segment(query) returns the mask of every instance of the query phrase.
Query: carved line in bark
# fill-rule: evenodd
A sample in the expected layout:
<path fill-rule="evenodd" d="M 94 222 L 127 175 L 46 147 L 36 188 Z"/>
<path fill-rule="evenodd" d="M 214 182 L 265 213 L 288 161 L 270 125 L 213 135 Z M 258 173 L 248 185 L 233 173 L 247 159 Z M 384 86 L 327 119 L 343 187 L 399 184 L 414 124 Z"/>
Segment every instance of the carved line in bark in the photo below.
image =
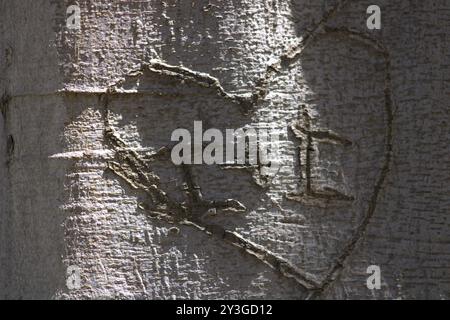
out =
<path fill-rule="evenodd" d="M 384 106 L 386 118 L 385 149 L 384 160 L 382 168 L 374 188 L 374 191 L 370 199 L 368 208 L 366 213 L 350 239 L 345 246 L 342 252 L 328 272 L 319 289 L 312 294 L 310 298 L 318 298 L 338 279 L 343 269 L 345 263 L 354 251 L 357 245 L 363 237 L 372 218 L 376 209 L 378 199 L 387 176 L 390 170 L 392 160 L 393 144 L 393 103 L 391 81 L 391 65 L 389 51 L 381 42 L 357 31 L 344 28 L 327 28 L 325 30 L 325 34 L 332 35 L 341 36 L 355 41 L 366 46 L 382 56 L 384 60 L 385 66 L 384 92 L 385 102 Z"/>
<path fill-rule="evenodd" d="M 3 117 L 3 119 L 6 123 L 8 108 L 11 98 L 7 92 L 6 93 L 5 91 L 0 99 L 0 111 Z"/>
<path fill-rule="evenodd" d="M 13 135 L 9 134 L 8 121 L 9 106 L 11 101 L 11 96 L 5 91 L 1 97 L 0 100 L 0 112 L 2 116 L 4 124 L 4 130 L 6 141 L 6 164 L 8 168 L 9 169 L 13 156 L 15 147 L 15 143 Z"/>
<path fill-rule="evenodd" d="M 234 94 L 225 91 L 218 79 L 208 74 L 199 72 L 180 66 L 169 65 L 162 61 L 158 60 L 152 60 L 148 63 L 144 63 L 138 68 L 127 73 L 126 77 L 135 78 L 142 76 L 146 70 L 154 74 L 166 76 L 180 81 L 181 82 L 191 82 L 201 87 L 214 89 L 218 96 L 222 97 L 240 106 L 244 114 L 250 113 L 252 108 L 255 104 L 253 100 L 249 95 L 241 94 Z M 130 92 L 116 88 L 124 83 L 127 79 L 121 79 L 109 87 L 108 92 L 111 93 L 133 93 L 138 94 L 138 91 Z"/>
<path fill-rule="evenodd" d="M 230 93 L 225 90 L 218 79 L 206 73 L 199 72 L 180 66 L 173 66 L 159 60 L 152 60 L 148 63 L 143 63 L 136 69 L 128 71 L 126 76 L 131 77 L 138 77 L 142 75 L 145 70 L 158 74 L 165 75 L 183 81 L 193 82 L 203 87 L 215 89 L 218 95 L 236 103 L 241 106 L 245 114 L 250 113 L 257 104 L 262 99 L 267 95 L 269 82 L 273 77 L 283 66 L 295 61 L 313 40 L 319 35 L 324 33 L 326 24 L 337 12 L 350 3 L 350 0 L 341 0 L 323 16 L 321 20 L 311 28 L 311 31 L 306 30 L 306 35 L 299 39 L 298 43 L 290 48 L 273 63 L 267 66 L 263 76 L 257 80 L 254 88 L 250 94 L 240 94 Z M 78 91 L 75 89 L 65 89 L 58 91 L 62 93 L 105 93 L 104 89 L 95 89 L 84 91 Z M 106 91 L 108 93 L 126 93 L 119 90 L 116 88 L 125 81 L 125 78 L 114 82 Z M 139 94 L 139 92 L 127 92 L 130 93 Z"/>
<path fill-rule="evenodd" d="M 331 9 L 327 12 L 317 24 L 312 27 L 311 31 L 307 31 L 305 36 L 300 38 L 297 44 L 288 49 L 286 53 L 282 55 L 273 63 L 267 66 L 265 73 L 256 83 L 256 85 L 252 95 L 252 101 L 256 104 L 261 99 L 265 98 L 268 92 L 268 88 L 270 81 L 273 77 L 282 67 L 291 63 L 296 60 L 314 39 L 320 34 L 324 32 L 324 27 L 328 21 L 336 15 L 338 11 L 350 3 L 350 0 L 341 0 Z"/>
<path fill-rule="evenodd" d="M 308 112 L 305 105 L 301 105 L 301 114 L 303 121 L 298 120 L 291 125 L 290 128 L 296 138 L 302 141 L 306 141 L 304 148 L 305 155 L 304 174 L 300 173 L 300 179 L 302 183 L 305 179 L 304 187 L 304 191 L 298 193 L 294 193 L 286 195 L 287 199 L 299 202 L 308 205 L 318 205 L 320 200 L 326 200 L 327 205 L 330 201 L 347 202 L 353 201 L 354 197 L 345 194 L 336 189 L 328 188 L 325 190 L 315 190 L 312 185 L 312 180 L 311 169 L 312 165 L 311 160 L 311 153 L 314 151 L 313 146 L 313 139 L 317 139 L 332 144 L 340 144 L 344 146 L 351 146 L 352 142 L 345 138 L 330 130 L 312 130 L 311 117 Z M 298 158 L 302 163 L 301 156 L 301 150 L 299 150 Z"/>

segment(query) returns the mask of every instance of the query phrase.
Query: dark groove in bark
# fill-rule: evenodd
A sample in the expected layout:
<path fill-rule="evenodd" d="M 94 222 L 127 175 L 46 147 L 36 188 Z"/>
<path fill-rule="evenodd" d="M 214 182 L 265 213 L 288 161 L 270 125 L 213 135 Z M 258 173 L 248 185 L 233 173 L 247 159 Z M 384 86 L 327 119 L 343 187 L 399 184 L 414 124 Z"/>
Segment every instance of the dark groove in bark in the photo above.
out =
<path fill-rule="evenodd" d="M 393 104 L 391 82 L 391 71 L 389 51 L 382 43 L 363 34 L 356 31 L 343 28 L 326 28 L 326 33 L 343 36 L 356 41 L 374 50 L 382 56 L 385 62 L 385 78 L 384 89 L 385 103 L 384 107 L 386 116 L 385 151 L 383 165 L 375 186 L 374 191 L 369 202 L 369 207 L 361 222 L 344 248 L 342 252 L 328 272 L 319 289 L 312 294 L 309 298 L 319 298 L 339 277 L 344 267 L 345 263 L 354 251 L 359 241 L 363 238 L 369 224 L 376 210 L 377 202 L 384 184 L 387 176 L 390 170 L 392 160 L 393 130 Z"/>
<path fill-rule="evenodd" d="M 277 72 L 284 66 L 288 65 L 296 60 L 301 54 L 318 35 L 324 32 L 324 27 L 328 21 L 336 15 L 338 11 L 350 3 L 350 0 L 341 0 L 331 9 L 326 13 L 318 23 L 311 28 L 311 31 L 307 31 L 306 35 L 301 38 L 298 44 L 287 50 L 287 52 L 279 57 L 277 61 L 267 66 L 265 73 L 256 83 L 255 87 L 252 94 L 252 101 L 255 106 L 260 100 L 265 98 L 268 92 L 268 88 L 270 81 Z"/>
<path fill-rule="evenodd" d="M 0 99 L 0 112 L 2 116 L 4 125 L 4 134 L 6 142 L 6 164 L 9 171 L 10 165 L 13 157 L 15 146 L 14 136 L 8 133 L 10 132 L 8 122 L 10 104 L 11 100 L 11 96 L 5 91 Z"/>

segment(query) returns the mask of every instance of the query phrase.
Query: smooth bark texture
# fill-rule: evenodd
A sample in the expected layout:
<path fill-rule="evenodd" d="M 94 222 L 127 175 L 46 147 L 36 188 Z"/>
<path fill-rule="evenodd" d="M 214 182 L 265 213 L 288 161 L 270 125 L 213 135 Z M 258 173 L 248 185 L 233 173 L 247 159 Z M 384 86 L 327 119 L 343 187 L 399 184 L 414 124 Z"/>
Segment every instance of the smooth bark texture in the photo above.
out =
<path fill-rule="evenodd" d="M 381 30 L 368 30 L 366 25 L 368 1 L 263 0 L 187 1 L 77 1 L 81 9 L 81 30 L 68 30 L 66 24 L 67 1 L 0 1 L 0 91 L 1 97 L 0 146 L 0 298 L 117 298 L 144 299 L 283 298 L 287 299 L 398 298 L 450 298 L 450 238 L 449 225 L 450 190 L 449 103 L 450 4 L 446 1 L 378 1 L 382 14 Z M 165 147 L 169 146 L 171 133 L 178 128 L 193 130 L 194 121 L 202 121 L 204 129 L 271 128 L 279 133 L 279 168 L 275 171 L 263 166 L 173 165 Z M 368 290 L 366 283 L 368 266 L 377 264 L 381 271 L 381 290 Z M 80 271 L 80 287 L 67 284 L 67 271 L 73 265 Z"/>

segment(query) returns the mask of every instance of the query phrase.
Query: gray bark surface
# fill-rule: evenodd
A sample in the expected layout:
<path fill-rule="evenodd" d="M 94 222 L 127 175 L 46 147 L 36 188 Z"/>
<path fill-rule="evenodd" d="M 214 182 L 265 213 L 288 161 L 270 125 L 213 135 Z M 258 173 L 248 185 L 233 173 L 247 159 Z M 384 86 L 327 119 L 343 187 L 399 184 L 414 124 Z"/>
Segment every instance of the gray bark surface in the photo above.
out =
<path fill-rule="evenodd" d="M 66 8 L 72 2 L 47 0 L 0 1 L 0 298 L 254 299 L 381 299 L 450 299 L 450 148 L 449 144 L 450 4 L 446 1 L 376 1 L 382 11 L 382 30 L 368 30 L 366 9 L 372 1 L 252 0 L 196 1 L 77 1 L 81 9 L 81 30 L 66 29 Z M 266 177 L 260 167 L 226 168 L 215 166 L 175 167 L 161 150 L 170 143 L 171 132 L 178 127 L 191 129 L 195 120 L 201 120 L 206 128 L 272 127 L 280 130 L 280 170 Z M 380 265 L 382 284 L 380 291 L 366 288 L 367 266 Z M 214 216 L 205 212 L 226 199 L 234 199 L 245 206 L 245 212 L 218 209 Z M 71 289 L 65 285 L 69 266 L 80 268 L 81 288 Z M 302 127 L 313 137 L 309 141 Z M 188 199 L 192 206 L 180 205 Z"/>

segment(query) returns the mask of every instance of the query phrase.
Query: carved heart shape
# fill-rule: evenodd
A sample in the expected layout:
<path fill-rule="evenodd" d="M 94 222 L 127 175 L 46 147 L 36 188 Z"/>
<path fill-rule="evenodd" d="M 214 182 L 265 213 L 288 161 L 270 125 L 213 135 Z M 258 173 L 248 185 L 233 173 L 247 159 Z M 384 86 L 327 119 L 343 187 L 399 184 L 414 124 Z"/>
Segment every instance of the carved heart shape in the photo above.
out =
<path fill-rule="evenodd" d="M 360 240 L 376 208 L 376 202 L 390 166 L 392 131 L 392 105 L 388 54 L 381 44 L 349 30 L 328 30 L 314 39 L 307 39 L 301 49 L 271 66 L 250 95 L 235 95 L 225 92 L 216 79 L 204 74 L 154 61 L 112 87 L 107 96 L 105 119 L 106 139 L 116 153 L 116 159 L 108 164 L 109 168 L 130 186 L 145 193 L 149 197 L 140 207 L 150 216 L 172 224 L 187 225 L 239 248 L 301 286 L 300 297 L 319 296 L 338 275 L 344 263 Z M 239 128 L 250 125 L 283 129 L 285 140 L 280 143 L 282 165 L 273 176 L 262 178 L 260 167 L 241 167 L 227 168 L 216 165 L 175 166 L 170 160 L 170 133 L 177 128 L 192 129 L 193 121 L 202 121 L 207 127 L 220 129 Z M 246 214 L 232 213 L 217 214 L 217 210 L 230 208 L 232 202 L 245 205 Z M 138 151 L 132 144 L 137 134 L 143 147 Z M 130 124 L 134 125 L 134 135 L 130 137 Z"/>

